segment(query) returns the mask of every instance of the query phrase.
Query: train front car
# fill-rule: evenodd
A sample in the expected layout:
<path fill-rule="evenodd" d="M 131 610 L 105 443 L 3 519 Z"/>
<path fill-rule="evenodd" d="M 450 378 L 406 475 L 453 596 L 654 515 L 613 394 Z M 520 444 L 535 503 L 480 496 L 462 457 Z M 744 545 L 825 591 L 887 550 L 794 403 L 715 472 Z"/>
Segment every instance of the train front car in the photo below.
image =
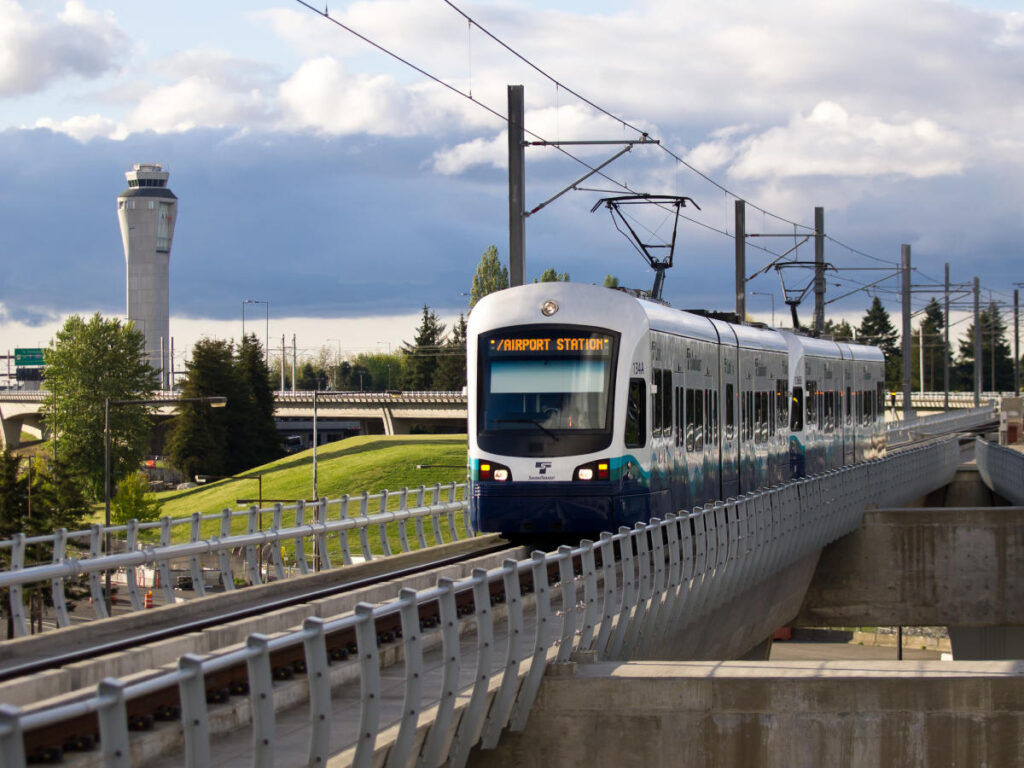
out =
<path fill-rule="evenodd" d="M 586 535 L 616 528 L 629 517 L 640 518 L 640 513 L 624 515 L 623 495 L 635 494 L 646 481 L 639 464 L 650 459 L 639 449 L 629 449 L 629 458 L 624 458 L 631 431 L 646 435 L 647 425 L 636 422 L 636 415 L 644 412 L 647 320 L 637 300 L 626 294 L 596 286 L 561 283 L 541 283 L 508 289 L 484 297 L 470 314 L 467 346 L 469 455 L 473 522 L 477 530 L 531 538 L 572 533 Z M 634 405 L 633 419 L 627 419 L 628 404 Z"/>

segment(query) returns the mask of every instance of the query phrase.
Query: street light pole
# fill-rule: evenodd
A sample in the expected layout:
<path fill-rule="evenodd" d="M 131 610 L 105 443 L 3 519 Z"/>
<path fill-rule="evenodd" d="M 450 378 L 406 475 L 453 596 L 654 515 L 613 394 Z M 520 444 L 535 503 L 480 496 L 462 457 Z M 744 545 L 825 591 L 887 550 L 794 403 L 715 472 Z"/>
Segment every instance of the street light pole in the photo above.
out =
<path fill-rule="evenodd" d="M 337 341 L 337 356 L 333 374 L 333 387 L 335 391 L 339 391 L 338 370 L 340 368 L 341 358 L 341 342 L 340 338 L 327 338 L 326 342 Z"/>

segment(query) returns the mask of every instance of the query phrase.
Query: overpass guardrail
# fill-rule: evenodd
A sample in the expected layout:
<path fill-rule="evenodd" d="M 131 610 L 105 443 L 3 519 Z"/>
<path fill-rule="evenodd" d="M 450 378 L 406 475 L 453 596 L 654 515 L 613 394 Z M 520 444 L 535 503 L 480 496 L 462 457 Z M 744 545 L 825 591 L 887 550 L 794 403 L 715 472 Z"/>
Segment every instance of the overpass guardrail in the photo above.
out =
<path fill-rule="evenodd" d="M 932 415 L 891 422 L 886 425 L 887 440 L 892 443 L 906 442 L 916 435 L 925 435 L 966 430 L 985 424 L 998 418 L 998 408 L 994 403 L 980 408 Z"/>
<path fill-rule="evenodd" d="M 987 487 L 1014 505 L 1024 506 L 1024 453 L 1013 449 L 988 442 L 979 437 L 975 442 L 975 456 L 979 472 Z"/>
<path fill-rule="evenodd" d="M 247 666 L 255 766 L 275 765 L 274 680 L 268 654 L 281 647 L 303 648 L 309 688 L 308 764 L 396 765 L 464 766 L 471 747 L 495 748 L 504 729 L 522 730 L 549 662 L 570 660 L 574 651 L 589 651 L 604 659 L 627 659 L 655 655 L 669 633 L 696 631 L 695 622 L 750 588 L 857 527 L 867 505 L 906 503 L 951 481 L 960 462 L 958 439 L 950 437 L 859 465 L 851 466 L 623 529 L 520 561 L 509 559 L 496 569 L 475 569 L 469 579 L 440 579 L 435 587 L 422 590 L 403 589 L 397 598 L 377 604 L 359 603 L 353 612 L 330 619 L 308 618 L 299 630 L 270 637 L 252 634 L 244 646 L 204 656 L 184 655 L 175 669 L 143 680 L 104 679 L 95 693 L 68 704 L 26 712 L 10 705 L 0 705 L 0 766 L 25 766 L 24 732 L 87 712 L 98 716 L 102 754 L 107 765 L 127 765 L 131 752 L 126 710 L 128 703 L 166 685 L 179 689 L 186 766 L 210 766 L 210 724 L 204 676 L 242 663 Z M 350 627 L 356 635 L 360 697 L 358 740 L 333 757 L 330 752 L 332 699 L 324 634 Z M 373 624 L 378 617 L 400 615 L 405 697 L 400 720 L 382 723 L 381 656 Z M 425 691 L 422 629 L 418 622 L 420 605 L 437 603 L 441 616 L 442 675 L 437 691 Z M 490 583 L 504 584 L 508 626 L 504 665 L 497 665 Z M 476 636 L 475 658 L 463 659 L 459 622 L 473 622 Z M 472 593 L 473 614 L 461 620 L 454 595 Z M 462 663 L 475 664 L 475 682 L 463 688 L 458 683 Z M 518 574 L 532 574 L 533 599 L 522 600 Z M 425 726 L 419 716 L 430 709 L 434 715 Z M 549 580 L 549 567 L 557 568 L 557 580 Z M 387 729 L 387 743 L 378 738 Z"/>

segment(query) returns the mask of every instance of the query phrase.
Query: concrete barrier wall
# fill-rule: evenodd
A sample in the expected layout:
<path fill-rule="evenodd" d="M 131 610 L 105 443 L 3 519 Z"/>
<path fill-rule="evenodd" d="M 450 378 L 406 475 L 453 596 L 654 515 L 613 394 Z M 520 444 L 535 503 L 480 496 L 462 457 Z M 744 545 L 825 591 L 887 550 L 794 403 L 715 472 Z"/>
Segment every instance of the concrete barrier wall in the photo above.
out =
<path fill-rule="evenodd" d="M 638 766 L 799 768 L 885 766 L 941 768 L 948 766 L 1021 766 L 1024 749 L 1024 662 L 892 662 L 643 662 L 558 665 L 546 676 L 524 732 L 504 734 L 499 751 L 475 750 L 468 765 L 480 768 Z"/>

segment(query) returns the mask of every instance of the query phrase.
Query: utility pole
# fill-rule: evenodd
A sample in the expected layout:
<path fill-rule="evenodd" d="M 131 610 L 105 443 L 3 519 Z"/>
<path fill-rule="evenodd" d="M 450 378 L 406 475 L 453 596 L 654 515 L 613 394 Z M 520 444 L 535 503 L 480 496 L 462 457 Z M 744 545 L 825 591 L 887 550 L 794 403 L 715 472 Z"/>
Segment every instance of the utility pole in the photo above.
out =
<path fill-rule="evenodd" d="M 973 371 L 974 385 L 974 408 L 980 407 L 981 380 L 982 376 L 982 347 L 980 321 L 980 285 L 979 278 L 975 277 L 973 283 L 973 295 L 974 305 L 973 309 L 974 331 L 973 337 L 974 353 L 974 367 Z"/>
<path fill-rule="evenodd" d="M 280 383 L 280 389 L 283 393 L 285 389 L 285 377 L 286 355 L 286 348 L 285 335 L 282 334 L 281 362 Z"/>
<path fill-rule="evenodd" d="M 1013 299 L 1014 303 L 1014 310 L 1013 314 L 1014 322 L 1014 386 L 1015 396 L 1020 396 L 1020 377 L 1019 362 L 1020 358 L 1019 345 L 1019 312 L 1018 289 L 1014 289 Z"/>
<path fill-rule="evenodd" d="M 824 243 L 824 216 L 823 207 L 815 207 L 814 211 L 815 263 L 814 290 L 815 299 L 814 316 L 814 337 L 821 337 L 824 332 L 825 280 Z"/>
<path fill-rule="evenodd" d="M 297 343 L 296 334 L 293 333 L 292 366 L 292 375 L 291 390 L 294 394 L 296 390 L 297 366 Z"/>
<path fill-rule="evenodd" d="M 745 304 L 746 289 L 745 258 L 745 243 L 746 239 L 745 222 L 745 200 L 735 200 L 735 275 L 736 311 L 739 323 L 743 323 L 746 317 Z"/>
<path fill-rule="evenodd" d="M 902 346 L 903 368 L 902 386 L 903 392 L 903 413 L 904 419 L 910 418 L 913 412 L 911 382 L 912 378 L 911 367 L 912 344 L 911 327 L 911 246 L 907 244 L 901 244 L 901 283 L 902 305 Z"/>
<path fill-rule="evenodd" d="M 524 87 L 520 85 L 509 85 L 507 89 L 508 111 L 508 137 L 509 167 L 508 172 L 509 194 L 509 283 L 510 287 L 520 286 L 524 284 L 525 218 L 525 170 Z"/>
<path fill-rule="evenodd" d="M 944 297 L 945 317 L 943 358 L 944 370 L 944 410 L 949 412 L 950 374 L 950 360 L 949 339 L 950 317 L 950 303 L 949 290 L 950 286 L 949 275 L 949 263 L 945 262 Z"/>

